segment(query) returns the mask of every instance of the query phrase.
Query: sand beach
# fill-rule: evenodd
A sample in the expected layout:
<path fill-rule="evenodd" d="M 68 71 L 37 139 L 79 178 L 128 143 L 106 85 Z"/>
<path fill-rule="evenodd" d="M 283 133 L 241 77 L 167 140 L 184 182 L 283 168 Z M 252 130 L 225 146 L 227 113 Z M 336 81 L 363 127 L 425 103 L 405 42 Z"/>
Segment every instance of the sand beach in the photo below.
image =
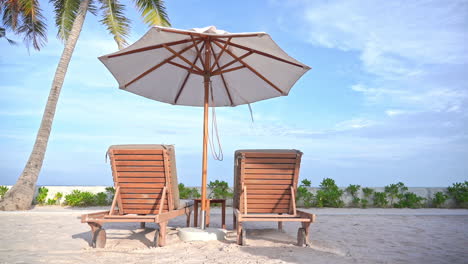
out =
<path fill-rule="evenodd" d="M 106 224 L 107 244 L 105 249 L 94 249 L 89 246 L 91 235 L 88 225 L 80 223 L 80 214 L 101 210 L 106 208 L 89 208 L 37 207 L 29 211 L 11 212 L 0 212 L 0 263 L 453 263 L 468 263 L 468 210 L 442 209 L 307 209 L 317 215 L 317 221 L 311 227 L 311 248 L 301 248 L 294 245 L 298 225 L 293 223 L 285 223 L 283 232 L 277 231 L 275 223 L 247 223 L 247 246 L 242 247 L 235 244 L 235 234 L 232 230 L 232 222 L 231 207 L 227 211 L 227 225 L 228 231 L 226 241 L 196 242 L 181 242 L 177 235 L 177 228 L 183 226 L 185 222 L 184 217 L 179 217 L 170 222 L 167 246 L 160 248 L 149 248 L 156 226 L 148 223 L 146 229 L 140 229 L 138 224 Z M 220 227 L 220 209 L 214 208 L 211 213 L 211 227 Z"/>

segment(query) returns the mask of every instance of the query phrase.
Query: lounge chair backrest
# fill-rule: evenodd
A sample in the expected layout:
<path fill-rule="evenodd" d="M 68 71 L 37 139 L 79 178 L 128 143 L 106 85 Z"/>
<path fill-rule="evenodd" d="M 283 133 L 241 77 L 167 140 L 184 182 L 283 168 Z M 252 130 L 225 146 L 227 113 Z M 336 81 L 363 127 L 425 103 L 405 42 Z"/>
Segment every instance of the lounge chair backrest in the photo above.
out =
<path fill-rule="evenodd" d="M 240 210 L 241 213 L 280 213 L 295 214 L 295 209 L 292 200 L 295 195 L 299 174 L 302 152 L 295 150 L 239 150 L 235 152 L 234 187 L 234 207 Z M 244 199 L 244 195 L 247 195 L 247 200 Z M 246 188 L 246 194 L 242 189 Z"/>
<path fill-rule="evenodd" d="M 108 153 L 111 163 L 112 170 L 115 187 L 120 189 L 120 195 L 117 200 L 120 214 L 156 214 L 169 211 L 178 208 L 179 198 L 177 184 L 177 176 L 175 170 L 175 155 L 173 146 L 163 145 L 114 145 L 109 148 Z M 163 199 L 164 208 L 160 212 L 161 199 Z"/>

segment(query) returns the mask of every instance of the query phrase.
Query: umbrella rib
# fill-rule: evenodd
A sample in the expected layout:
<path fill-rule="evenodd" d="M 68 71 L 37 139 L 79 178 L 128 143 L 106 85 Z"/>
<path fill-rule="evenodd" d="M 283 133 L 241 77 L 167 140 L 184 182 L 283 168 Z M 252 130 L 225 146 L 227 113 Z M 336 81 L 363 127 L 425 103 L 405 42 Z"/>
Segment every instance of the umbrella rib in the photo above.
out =
<path fill-rule="evenodd" d="M 187 70 L 188 72 L 200 75 L 204 75 L 204 73 L 193 69 L 193 67 L 191 68 L 188 67 L 172 61 L 168 61 L 168 63 L 177 67 Z"/>
<path fill-rule="evenodd" d="M 220 58 L 228 46 L 232 38 L 233 37 L 229 38 L 222 49 L 218 55 L 218 56 L 215 55 L 214 50 L 212 47 L 213 54 L 215 56 L 215 60 L 213 64 L 210 68 L 210 72 L 212 72 L 215 66 L 216 66 L 217 64 L 219 69 L 219 65 L 218 62 Z M 209 46 L 213 47 L 211 45 Z"/>
<path fill-rule="evenodd" d="M 286 60 L 270 54 L 260 51 L 254 49 L 241 45 L 233 43 L 230 43 L 230 45 L 247 51 L 251 51 L 257 54 L 286 63 L 302 68 L 310 68 L 307 66 L 303 65 Z M 224 40 L 219 39 L 215 40 L 218 41 L 222 43 L 226 43 L 226 41 Z"/>
<path fill-rule="evenodd" d="M 185 77 L 180 89 L 179 90 L 175 98 L 174 103 L 175 104 L 177 104 L 179 98 L 183 90 L 184 89 L 189 77 L 191 73 L 192 72 L 188 71 L 186 76 Z M 196 63 L 199 58 L 200 60 L 202 59 L 200 55 L 200 53 L 198 53 L 193 63 L 193 64 L 197 64 Z M 200 49 L 203 49 L 205 45 L 205 43 L 204 41 Z M 198 43 L 197 44 L 198 46 Z"/>
<path fill-rule="evenodd" d="M 222 71 L 222 70 L 240 60 L 243 59 L 248 56 L 254 53 L 251 51 L 248 52 L 237 58 L 235 58 L 231 61 L 228 63 L 227 63 L 221 67 L 220 68 L 218 63 L 218 69 L 212 73 L 214 74 L 212 75 L 217 75 L 223 72 Z M 229 71 L 231 71 L 230 69 Z"/>
<path fill-rule="evenodd" d="M 261 79 L 267 83 L 276 90 L 282 95 L 286 95 L 287 94 L 280 89 L 274 84 L 261 74 L 254 69 L 249 65 L 241 59 L 237 60 L 246 67 Z M 238 57 L 230 51 L 228 50 L 225 51 L 230 55 L 235 58 L 240 58 Z M 220 47 L 221 47 L 221 44 L 220 44 L 215 41 L 213 41 L 214 43 Z"/>
<path fill-rule="evenodd" d="M 231 95 L 228 88 L 227 83 L 225 79 L 223 74 L 220 71 L 220 76 L 221 78 L 226 91 L 232 107 L 232 105 L 234 105 Z M 216 61 L 215 59 L 215 64 L 212 66 L 217 65 L 218 67 L 219 69 L 219 63 L 217 59 Z M 213 53 L 214 55 L 214 49 L 210 42 L 210 46 Z M 218 58 L 218 60 L 220 56 L 221 56 L 221 52 Z M 224 48 L 223 50 L 225 50 Z"/>
<path fill-rule="evenodd" d="M 179 58 L 185 62 L 189 65 L 197 69 L 198 71 L 203 72 L 203 70 L 201 69 L 179 53 L 174 50 L 168 46 L 166 45 L 164 45 L 165 48 Z"/>
<path fill-rule="evenodd" d="M 220 75 L 224 75 L 222 74 L 227 73 L 229 72 L 238 70 L 243 68 L 247 68 L 246 67 L 245 65 L 240 65 L 242 66 L 239 66 L 227 69 L 228 70 L 218 71 L 215 72 L 211 75 L 213 76 Z"/>
<path fill-rule="evenodd" d="M 110 55 L 106 57 L 108 58 L 112 58 L 127 55 L 150 50 L 161 48 L 165 45 L 170 46 L 181 44 L 182 44 L 193 41 L 192 39 L 185 39 L 183 40 L 176 41 L 172 42 L 169 42 L 164 44 L 160 44 L 146 47 L 132 50 L 125 52 L 113 55 Z M 197 38 L 199 39 L 195 39 L 195 40 L 199 40 L 202 38 Z"/>
<path fill-rule="evenodd" d="M 173 55 L 172 56 L 167 58 L 161 62 L 144 72 L 126 84 L 124 85 L 124 89 L 128 87 L 130 85 L 148 74 L 153 71 L 157 69 L 177 56 Z M 190 49 L 197 44 L 193 44 L 189 46 L 188 46 L 180 51 L 179 53 L 181 54 Z M 198 44 L 200 41 L 197 43 Z"/>
<path fill-rule="evenodd" d="M 203 49 L 205 42 L 203 42 L 202 47 L 203 48 L 199 49 L 198 47 L 198 43 L 196 46 L 195 44 L 195 48 L 197 52 L 197 56 L 200 56 L 200 62 L 201 60 L 202 65 L 204 65 L 204 63 L 203 59 L 200 55 L 201 53 L 201 49 L 202 49 Z M 194 43 L 195 43 L 194 37 L 191 34 L 190 36 L 191 38 Z M 194 64 L 196 63 L 195 61 Z"/>

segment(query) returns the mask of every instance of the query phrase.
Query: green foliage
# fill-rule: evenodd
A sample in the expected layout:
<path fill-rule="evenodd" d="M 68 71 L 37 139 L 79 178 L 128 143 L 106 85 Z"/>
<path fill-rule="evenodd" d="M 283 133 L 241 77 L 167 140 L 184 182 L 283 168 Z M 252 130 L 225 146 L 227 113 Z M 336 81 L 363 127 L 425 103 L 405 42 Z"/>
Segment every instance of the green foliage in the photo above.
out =
<path fill-rule="evenodd" d="M 296 198 L 296 202 L 301 201 L 303 202 L 304 207 L 309 208 L 313 206 L 314 202 L 314 198 L 313 194 L 309 191 L 307 187 L 310 187 L 311 183 L 312 182 L 306 179 L 305 179 L 303 180 L 302 180 L 301 184 L 297 189 Z"/>
<path fill-rule="evenodd" d="M 193 188 L 185 187 L 186 186 L 182 183 L 179 183 L 178 187 L 179 189 L 179 197 L 182 199 L 190 199 L 197 198 L 201 197 L 201 196 L 197 188 Z"/>
<path fill-rule="evenodd" d="M 372 188 L 366 187 L 362 189 L 365 198 L 370 198 L 371 196 L 374 192 L 374 190 Z"/>
<path fill-rule="evenodd" d="M 455 183 L 450 187 L 448 187 L 448 191 L 451 197 L 452 196 L 453 197 L 457 205 L 457 206 L 461 207 L 468 208 L 468 181 L 463 182 L 465 183 Z"/>
<path fill-rule="evenodd" d="M 419 208 L 423 207 L 423 201 L 427 199 L 424 198 L 419 196 L 414 193 L 410 192 L 407 192 L 403 194 L 402 195 L 399 202 L 395 204 L 395 207 L 400 208 Z"/>
<path fill-rule="evenodd" d="M 369 202 L 374 191 L 372 188 L 367 187 L 363 188 L 362 189 L 363 193 L 365 198 L 361 199 L 361 204 L 362 208 L 367 208 L 369 204 Z"/>
<path fill-rule="evenodd" d="M 403 193 L 409 189 L 401 182 L 396 183 L 398 184 L 391 184 L 387 186 L 385 186 L 385 192 L 390 199 L 390 205 L 394 205 L 395 199 L 400 199 L 403 197 Z"/>
<path fill-rule="evenodd" d="M 366 199 L 362 199 L 360 200 L 362 208 L 367 208 L 368 204 L 369 201 Z"/>
<path fill-rule="evenodd" d="M 95 205 L 102 206 L 108 205 L 109 203 L 108 199 L 108 195 L 104 192 L 100 192 L 95 195 Z"/>
<path fill-rule="evenodd" d="M 387 207 L 388 203 L 387 197 L 385 192 L 374 192 L 374 198 L 373 202 L 376 207 Z"/>
<path fill-rule="evenodd" d="M 114 187 L 106 187 L 105 190 L 106 192 L 109 196 L 110 202 L 112 202 L 114 198 L 115 194 L 115 190 L 116 191 Z"/>
<path fill-rule="evenodd" d="M 79 206 L 77 207 L 91 206 L 96 205 L 96 197 L 93 193 L 89 192 L 85 192 L 78 190 L 74 190 L 69 194 L 65 196 L 65 204 L 66 204 L 70 206 Z"/>
<path fill-rule="evenodd" d="M 57 192 L 54 197 L 53 199 L 48 199 L 46 203 L 48 205 L 60 205 L 60 200 L 63 196 L 64 195 L 60 192 Z"/>
<path fill-rule="evenodd" d="M 307 179 L 303 179 L 301 182 L 301 186 L 310 187 L 311 187 L 311 181 Z"/>
<path fill-rule="evenodd" d="M 212 180 L 208 185 L 208 187 L 211 191 L 209 195 L 209 198 L 220 199 L 224 199 L 229 198 L 233 196 L 233 194 L 230 190 L 227 182 L 223 181 L 216 180 L 213 182 Z"/>
<path fill-rule="evenodd" d="M 320 190 L 317 191 L 316 199 L 316 203 L 317 207 L 343 207 L 344 203 L 341 199 L 341 197 L 343 193 L 343 191 L 339 189 L 334 180 L 330 178 L 324 178 L 320 185 Z"/>
<path fill-rule="evenodd" d="M 48 193 L 48 189 L 45 187 L 39 187 L 37 197 L 36 195 L 35 202 L 37 204 L 42 205 L 46 203 L 46 198 Z"/>
<path fill-rule="evenodd" d="M 7 186 L 0 186 L 0 198 L 2 198 L 9 189 Z"/>
<path fill-rule="evenodd" d="M 445 203 L 447 201 L 448 197 L 445 193 L 441 192 L 436 192 L 432 200 L 432 202 L 433 206 L 437 208 L 441 208 Z"/>
<path fill-rule="evenodd" d="M 356 207 L 358 207 L 361 200 L 361 199 L 357 197 L 357 194 L 361 187 L 360 185 L 350 185 L 346 188 L 346 192 L 348 192 L 353 197 L 352 201 L 352 205 Z"/>

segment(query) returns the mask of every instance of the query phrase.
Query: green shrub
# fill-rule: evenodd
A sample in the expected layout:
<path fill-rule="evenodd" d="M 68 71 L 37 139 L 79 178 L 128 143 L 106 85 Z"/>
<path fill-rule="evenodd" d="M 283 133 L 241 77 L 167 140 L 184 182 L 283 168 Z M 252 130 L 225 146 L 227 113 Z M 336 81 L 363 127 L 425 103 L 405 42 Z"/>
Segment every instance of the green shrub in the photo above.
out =
<path fill-rule="evenodd" d="M 60 192 L 57 192 L 54 197 L 53 199 L 48 199 L 46 203 L 48 205 L 60 205 L 60 200 L 63 196 L 64 195 Z"/>
<path fill-rule="evenodd" d="M 361 187 L 360 185 L 351 185 L 351 184 L 346 188 L 346 192 L 347 192 L 351 195 L 353 199 L 352 200 L 352 206 L 359 207 L 359 202 L 360 204 L 361 199 L 357 197 L 357 194 Z"/>
<path fill-rule="evenodd" d="M 46 203 L 46 198 L 48 193 L 48 189 L 45 187 L 39 187 L 37 197 L 36 195 L 35 202 L 37 204 L 42 205 Z"/>
<path fill-rule="evenodd" d="M 395 207 L 400 208 L 411 208 L 416 209 L 414 208 L 419 208 L 423 207 L 423 201 L 427 199 L 422 197 L 421 197 L 411 192 L 407 192 L 403 194 L 402 195 L 399 202 L 395 204 Z"/>
<path fill-rule="evenodd" d="M 363 200 L 362 198 L 361 200 L 361 204 L 362 208 L 367 208 L 368 205 L 372 195 L 374 192 L 374 190 L 372 188 L 366 187 L 362 189 L 364 196 Z"/>
<path fill-rule="evenodd" d="M 95 200 L 94 198 L 95 204 L 95 205 L 99 206 L 103 206 L 111 204 L 109 202 L 107 193 L 103 192 L 98 192 L 100 193 L 95 194 Z"/>
<path fill-rule="evenodd" d="M 445 203 L 447 201 L 448 197 L 445 193 L 441 192 L 436 192 L 432 200 L 432 202 L 433 206 L 437 208 L 441 208 Z"/>
<path fill-rule="evenodd" d="M 2 198 L 9 189 L 7 186 L 0 186 L 0 198 Z"/>
<path fill-rule="evenodd" d="M 89 192 L 83 192 L 79 190 L 74 190 L 69 194 L 65 196 L 65 203 L 70 206 L 80 206 L 78 207 L 91 206 L 96 205 L 96 197 L 93 193 Z"/>
<path fill-rule="evenodd" d="M 201 196 L 197 188 L 193 188 L 185 187 L 186 186 L 182 183 L 179 183 L 178 187 L 179 189 L 179 197 L 182 199 L 190 199 L 197 198 L 201 197 Z"/>
<path fill-rule="evenodd" d="M 455 183 L 450 187 L 448 187 L 448 191 L 450 196 L 453 197 L 457 205 L 457 206 L 461 207 L 468 208 L 468 181 L 463 182 L 465 183 Z"/>
<path fill-rule="evenodd" d="M 376 207 L 387 207 L 388 203 L 387 197 L 385 192 L 374 192 L 374 198 L 373 202 Z"/>
<path fill-rule="evenodd" d="M 386 185 L 384 190 L 387 195 L 388 198 L 390 198 L 390 206 L 392 206 L 395 204 L 396 200 L 397 199 L 401 199 L 403 196 L 404 192 L 408 190 L 408 188 L 401 182 L 396 183 L 398 184 L 391 184 L 387 186 Z"/>
<path fill-rule="evenodd" d="M 229 198 L 233 196 L 233 194 L 230 190 L 227 182 L 223 181 L 216 180 L 213 182 L 212 180 L 208 185 L 208 187 L 211 191 L 209 195 L 209 198 L 220 199 L 224 199 Z"/>
<path fill-rule="evenodd" d="M 343 193 L 343 191 L 339 189 L 334 180 L 330 178 L 324 178 L 320 185 L 320 190 L 317 191 L 316 199 L 316 203 L 317 207 L 343 207 L 344 203 L 341 199 L 341 197 Z"/>
<path fill-rule="evenodd" d="M 297 189 L 296 198 L 296 202 L 302 201 L 304 206 L 304 207 L 309 208 L 313 206 L 314 202 L 314 198 L 313 194 L 309 191 L 307 187 L 310 187 L 311 183 L 309 180 L 305 179 L 303 180 L 302 180 L 301 184 Z"/>
<path fill-rule="evenodd" d="M 109 197 L 111 204 L 113 200 L 115 195 L 115 191 L 116 191 L 114 187 L 106 187 L 105 190 Z"/>

